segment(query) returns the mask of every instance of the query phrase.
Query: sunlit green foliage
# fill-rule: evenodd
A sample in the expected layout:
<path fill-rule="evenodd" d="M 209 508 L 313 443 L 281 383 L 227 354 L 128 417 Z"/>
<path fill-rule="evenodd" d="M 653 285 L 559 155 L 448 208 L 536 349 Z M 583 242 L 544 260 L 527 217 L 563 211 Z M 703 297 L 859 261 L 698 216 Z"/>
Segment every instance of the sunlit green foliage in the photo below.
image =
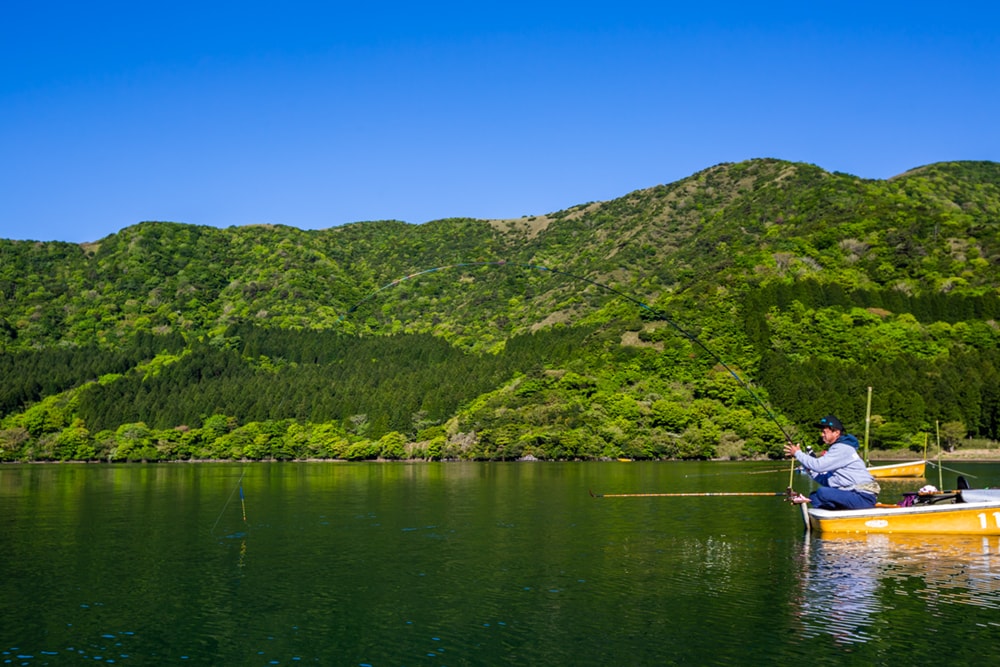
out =
<path fill-rule="evenodd" d="M 368 459 L 683 458 L 778 456 L 787 433 L 796 436 L 821 413 L 836 412 L 854 432 L 861 428 L 867 387 L 875 387 L 873 447 L 918 447 L 935 425 L 944 423 L 948 447 L 960 446 L 965 437 L 1000 439 L 1000 165 L 989 162 L 944 163 L 923 167 L 886 181 L 873 181 L 773 159 L 714 166 L 681 181 L 539 217 L 507 221 L 448 219 L 417 226 L 389 220 L 314 231 L 267 225 L 222 229 L 171 223 L 142 222 L 91 244 L 0 242 L 0 460 Z"/>

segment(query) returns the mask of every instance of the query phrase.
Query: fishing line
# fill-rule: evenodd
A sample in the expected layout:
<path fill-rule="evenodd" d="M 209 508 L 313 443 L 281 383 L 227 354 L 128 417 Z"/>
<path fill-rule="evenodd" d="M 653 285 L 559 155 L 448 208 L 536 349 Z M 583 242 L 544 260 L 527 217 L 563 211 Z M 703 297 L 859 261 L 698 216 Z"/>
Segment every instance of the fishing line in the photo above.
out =
<path fill-rule="evenodd" d="M 687 474 L 684 475 L 685 478 L 696 478 L 714 476 L 748 475 L 763 474 L 772 474 L 785 471 L 784 467 L 779 469 L 775 469 L 756 471 L 733 471 L 713 473 Z"/>
<path fill-rule="evenodd" d="M 244 493 L 243 491 L 242 482 L 245 472 L 242 471 L 236 485 L 225 502 L 210 532 L 215 538 L 215 531 L 218 525 L 238 490 L 240 497 L 243 521 L 247 528 L 247 532 L 249 532 L 249 525 L 247 522 Z"/>
<path fill-rule="evenodd" d="M 944 470 L 968 477 L 977 478 L 975 475 L 946 467 L 932 461 L 927 461 L 927 464 L 938 467 L 940 469 Z"/>
<path fill-rule="evenodd" d="M 780 423 L 772 412 L 750 385 L 721 358 L 694 334 L 683 328 L 667 314 L 624 292 L 586 277 L 540 265 L 499 260 L 493 261 L 463 262 L 424 269 L 394 280 L 380 287 L 353 305 L 338 321 L 342 321 L 357 310 L 360 306 L 374 298 L 380 293 L 415 278 L 432 273 L 457 268 L 485 267 L 489 266 L 498 267 L 512 266 L 540 271 L 562 276 L 589 284 L 631 302 L 660 320 L 664 321 L 682 336 L 702 349 L 725 369 L 754 400 L 785 437 L 787 442 L 792 442 L 792 438 Z"/>

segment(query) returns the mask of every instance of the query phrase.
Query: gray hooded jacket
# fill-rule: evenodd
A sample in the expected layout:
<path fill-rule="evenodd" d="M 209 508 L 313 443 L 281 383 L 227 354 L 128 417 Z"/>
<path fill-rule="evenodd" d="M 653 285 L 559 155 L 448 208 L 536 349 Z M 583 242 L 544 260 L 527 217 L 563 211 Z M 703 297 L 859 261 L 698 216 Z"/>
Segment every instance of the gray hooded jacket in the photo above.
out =
<path fill-rule="evenodd" d="M 821 485 L 846 490 L 852 490 L 877 495 L 879 491 L 879 487 L 873 476 L 869 473 L 863 460 L 857 452 L 858 442 L 855 436 L 843 433 L 829 448 L 826 453 L 817 458 L 801 451 L 796 453 L 795 459 L 810 476 Z"/>

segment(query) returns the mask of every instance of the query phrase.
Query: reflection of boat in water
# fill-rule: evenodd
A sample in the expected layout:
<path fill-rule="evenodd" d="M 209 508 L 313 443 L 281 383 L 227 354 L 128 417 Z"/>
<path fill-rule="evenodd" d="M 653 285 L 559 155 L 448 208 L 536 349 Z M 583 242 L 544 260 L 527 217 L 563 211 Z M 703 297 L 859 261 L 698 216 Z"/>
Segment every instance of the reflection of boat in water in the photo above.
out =
<path fill-rule="evenodd" d="M 981 560 L 982 556 L 995 556 L 1000 558 L 1000 536 L 983 536 L 959 534 L 947 535 L 917 534 L 876 534 L 868 535 L 846 534 L 825 534 L 816 537 L 815 540 L 833 550 L 843 553 L 855 550 L 859 552 L 875 552 L 878 557 L 891 564 L 898 564 L 902 560 L 912 562 L 919 561 L 922 557 L 930 559 L 936 563 L 944 560 L 963 561 L 968 559 Z"/>
<path fill-rule="evenodd" d="M 878 479 L 895 478 L 923 478 L 925 475 L 927 460 L 920 460 L 918 461 L 913 461 L 875 466 L 869 466 L 867 469 L 870 474 Z"/>
<path fill-rule="evenodd" d="M 962 489 L 954 492 L 918 497 L 913 505 L 879 505 L 872 509 L 856 510 L 829 510 L 801 507 L 807 530 L 823 533 L 875 533 L 1000 535 L 1000 489 L 988 489 L 982 490 Z"/>
<path fill-rule="evenodd" d="M 926 594 L 933 593 L 936 601 L 945 596 L 955 602 L 963 602 L 977 606 L 1000 609 L 1000 536 L 903 534 L 883 534 L 861 535 L 834 534 L 821 536 L 813 540 L 822 545 L 827 554 L 838 559 L 873 559 L 877 564 L 877 575 L 898 580 L 908 577 L 918 577 L 923 580 Z"/>
<path fill-rule="evenodd" d="M 900 608 L 904 599 L 919 605 L 911 611 L 951 604 L 966 605 L 982 609 L 1000 609 L 1000 536 L 901 534 L 824 534 L 805 540 L 803 554 L 805 569 L 799 598 L 796 605 L 806 636 L 831 635 L 840 643 L 862 643 L 876 639 L 887 631 L 892 621 L 883 611 Z"/>

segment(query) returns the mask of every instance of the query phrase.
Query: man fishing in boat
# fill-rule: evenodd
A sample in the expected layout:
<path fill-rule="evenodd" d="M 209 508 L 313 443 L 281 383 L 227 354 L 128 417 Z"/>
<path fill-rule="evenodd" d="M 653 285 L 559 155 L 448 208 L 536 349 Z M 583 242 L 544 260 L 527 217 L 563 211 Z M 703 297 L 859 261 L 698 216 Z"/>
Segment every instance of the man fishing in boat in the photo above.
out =
<path fill-rule="evenodd" d="M 875 506 L 880 487 L 868 470 L 857 450 L 859 443 L 856 437 L 847 433 L 841 421 L 832 414 L 821 419 L 817 425 L 821 430 L 821 439 L 828 449 L 822 456 L 816 457 L 802 450 L 800 444 L 788 443 L 785 447 L 786 455 L 794 457 L 798 464 L 821 486 L 807 497 L 802 494 L 793 492 L 789 499 L 796 504 L 811 503 L 813 507 L 821 509 L 867 509 Z"/>

